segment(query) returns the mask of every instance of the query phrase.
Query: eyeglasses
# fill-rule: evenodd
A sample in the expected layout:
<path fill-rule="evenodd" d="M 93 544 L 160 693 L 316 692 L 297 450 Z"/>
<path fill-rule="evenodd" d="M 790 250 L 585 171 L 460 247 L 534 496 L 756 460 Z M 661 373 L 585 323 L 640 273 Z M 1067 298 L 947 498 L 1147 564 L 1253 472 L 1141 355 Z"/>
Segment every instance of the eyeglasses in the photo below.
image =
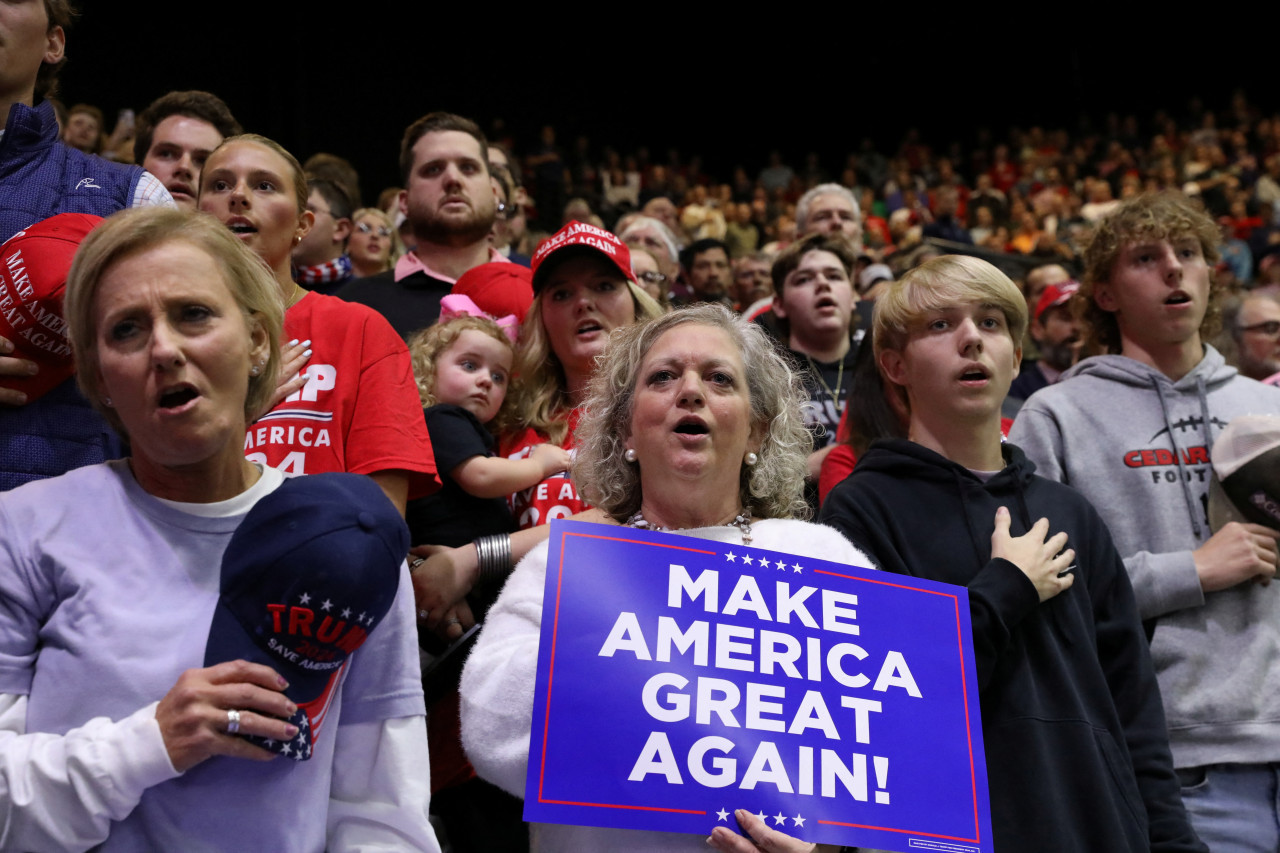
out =
<path fill-rule="evenodd" d="M 361 233 L 366 235 L 375 233 L 382 238 L 390 238 L 392 233 L 391 229 L 385 226 L 373 226 L 366 222 L 361 222 L 356 224 L 355 229 Z"/>
<path fill-rule="evenodd" d="M 1275 337 L 1280 336 L 1280 320 L 1270 320 L 1255 324 L 1241 327 L 1241 332 L 1261 332 L 1269 337 Z"/>
<path fill-rule="evenodd" d="M 666 283 L 668 279 L 666 275 L 656 271 L 649 271 L 638 274 L 638 278 L 646 284 L 660 286 Z"/>
<path fill-rule="evenodd" d="M 515 218 L 520 212 L 520 208 L 518 204 L 511 204 L 506 202 L 498 201 L 496 205 L 496 217 L 504 221 L 509 221 Z"/>

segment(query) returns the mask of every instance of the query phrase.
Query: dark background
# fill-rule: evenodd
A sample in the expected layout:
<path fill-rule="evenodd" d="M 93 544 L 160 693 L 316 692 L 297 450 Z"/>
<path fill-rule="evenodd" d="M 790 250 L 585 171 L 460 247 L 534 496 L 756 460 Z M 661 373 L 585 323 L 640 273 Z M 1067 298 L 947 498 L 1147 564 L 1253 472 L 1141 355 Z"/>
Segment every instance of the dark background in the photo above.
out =
<path fill-rule="evenodd" d="M 725 179 L 737 163 L 755 174 L 775 147 L 796 167 L 811 150 L 833 171 L 865 135 L 891 154 L 908 128 L 917 126 L 938 151 L 955 139 L 966 143 L 985 125 L 1000 139 L 1011 125 L 1077 128 L 1082 115 L 1100 125 L 1107 111 L 1136 114 L 1145 125 L 1160 107 L 1178 116 L 1195 95 L 1213 110 L 1225 107 L 1233 90 L 1242 88 L 1269 113 L 1276 102 L 1264 36 L 1252 44 L 1249 22 L 1237 22 L 1228 40 L 1216 26 L 1120 19 L 1071 7 L 1074 19 L 1028 24 L 949 17 L 902 3 L 900 14 L 809 13 L 777 20 L 778 10 L 754 25 L 727 23 L 747 16 L 746 7 L 726 6 L 722 17 L 691 17 L 676 9 L 638 4 L 529 6 L 504 16 L 487 4 L 344 2 L 330 20 L 321 22 L 317 4 L 259 2 L 180 5 L 174 2 L 89 0 L 68 38 L 69 63 L 62 76 L 61 96 L 65 103 L 92 102 L 107 113 L 109 127 L 122 106 L 137 110 L 170 89 L 202 88 L 222 96 L 246 129 L 274 137 L 302 159 L 321 149 L 347 156 L 359 168 L 368 202 L 383 186 L 400 183 L 395 162 L 403 126 L 429 110 L 444 109 L 475 117 L 486 130 L 494 117 L 503 117 L 523 152 L 532 146 L 543 123 L 555 125 L 563 149 L 580 133 L 590 136 L 596 157 L 605 144 L 626 151 L 645 144 L 660 162 L 670 146 L 704 157 L 704 169 Z"/>

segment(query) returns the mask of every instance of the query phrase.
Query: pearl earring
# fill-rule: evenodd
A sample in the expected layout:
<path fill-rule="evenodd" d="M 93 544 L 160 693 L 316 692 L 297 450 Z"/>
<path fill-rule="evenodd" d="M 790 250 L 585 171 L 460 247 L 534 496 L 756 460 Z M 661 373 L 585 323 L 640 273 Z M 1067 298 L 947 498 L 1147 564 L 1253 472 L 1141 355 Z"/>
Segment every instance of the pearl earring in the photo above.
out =
<path fill-rule="evenodd" d="M 756 465 L 758 461 L 758 455 L 754 452 L 748 452 L 745 456 L 745 464 L 750 467 Z"/>
<path fill-rule="evenodd" d="M 632 448 L 627 448 L 624 453 L 624 458 L 627 462 L 631 463 L 635 463 L 637 459 L 637 455 L 636 451 Z"/>

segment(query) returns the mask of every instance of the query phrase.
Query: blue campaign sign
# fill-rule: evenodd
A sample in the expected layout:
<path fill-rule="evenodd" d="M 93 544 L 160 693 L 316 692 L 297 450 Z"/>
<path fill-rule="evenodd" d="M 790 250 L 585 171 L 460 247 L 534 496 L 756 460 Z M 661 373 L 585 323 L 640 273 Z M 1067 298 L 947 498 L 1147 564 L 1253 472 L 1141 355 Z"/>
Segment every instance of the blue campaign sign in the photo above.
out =
<path fill-rule="evenodd" d="M 966 590 L 960 587 L 706 539 L 577 522 L 552 522 L 524 814 L 528 821 L 709 834 L 717 824 L 737 828 L 732 812 L 743 807 L 765 818 L 768 825 L 808 841 L 901 850 L 992 851 L 987 785 Z"/>

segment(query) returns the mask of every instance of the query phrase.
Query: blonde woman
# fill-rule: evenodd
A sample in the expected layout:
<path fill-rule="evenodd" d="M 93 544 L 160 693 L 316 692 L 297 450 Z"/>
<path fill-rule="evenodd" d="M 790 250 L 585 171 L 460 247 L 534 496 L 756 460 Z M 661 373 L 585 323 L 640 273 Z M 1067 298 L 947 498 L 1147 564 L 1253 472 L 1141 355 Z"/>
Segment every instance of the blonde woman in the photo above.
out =
<path fill-rule="evenodd" d="M 393 269 L 396 262 L 405 250 L 397 230 L 388 214 L 376 208 L 361 208 L 352 215 L 353 229 L 348 241 L 348 254 L 351 260 L 353 276 L 358 278 L 370 276 Z"/>

